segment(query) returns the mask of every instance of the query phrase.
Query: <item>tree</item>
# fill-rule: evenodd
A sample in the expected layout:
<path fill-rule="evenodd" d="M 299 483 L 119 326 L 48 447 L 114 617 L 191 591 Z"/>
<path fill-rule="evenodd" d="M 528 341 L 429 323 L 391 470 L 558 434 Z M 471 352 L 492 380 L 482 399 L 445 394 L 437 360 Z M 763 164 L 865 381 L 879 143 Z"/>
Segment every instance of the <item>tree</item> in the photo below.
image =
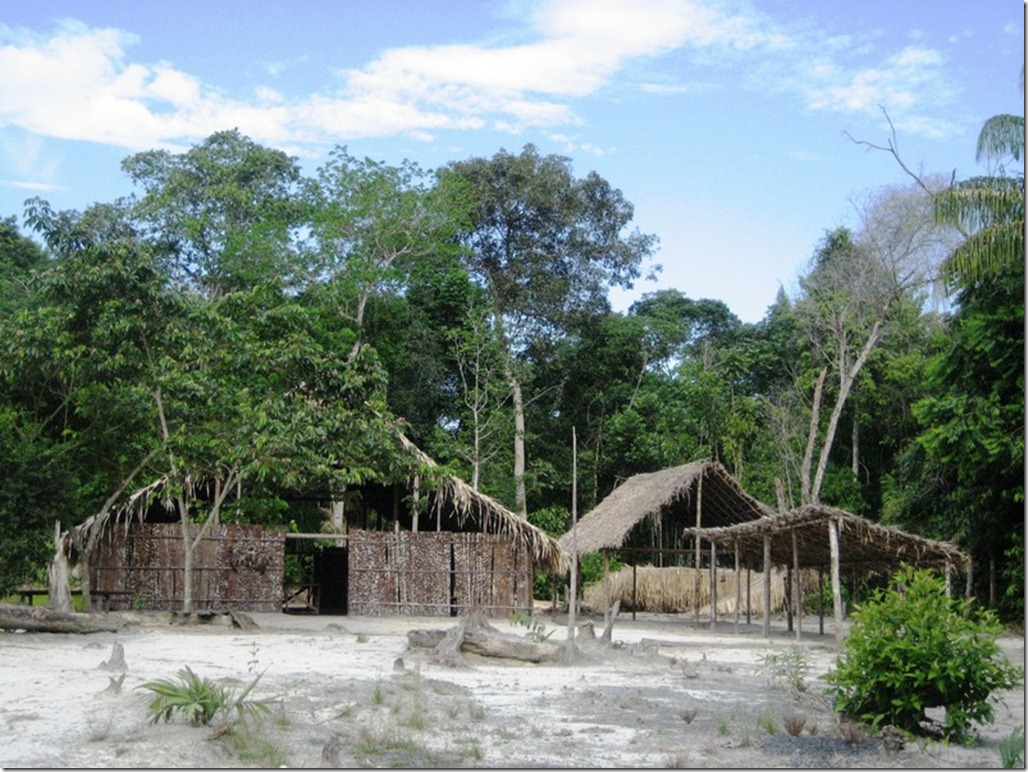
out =
<path fill-rule="evenodd" d="M 350 352 L 353 357 L 360 346 L 368 303 L 377 294 L 389 288 L 398 291 L 406 285 L 405 276 L 419 263 L 428 263 L 446 269 L 453 261 L 455 235 L 462 222 L 464 205 L 460 186 L 455 178 L 445 175 L 433 182 L 428 174 L 409 161 L 396 168 L 366 158 L 362 161 L 350 156 L 345 147 L 337 147 L 308 188 L 307 196 L 311 212 L 312 247 L 315 257 L 311 278 L 324 283 L 324 288 L 338 304 L 339 312 L 353 324 L 360 334 Z"/>
<path fill-rule="evenodd" d="M 298 280 L 293 242 L 303 217 L 297 194 L 301 176 L 297 161 L 278 150 L 269 149 L 233 130 L 216 132 L 181 155 L 164 150 L 150 150 L 125 158 L 121 167 L 144 193 L 127 204 L 142 233 L 167 262 L 166 271 L 175 281 L 211 297 L 254 286 L 269 279 L 287 283 Z"/>
<path fill-rule="evenodd" d="M 955 183 L 936 197 L 936 214 L 940 221 L 957 226 L 967 237 L 954 251 L 943 267 L 950 282 L 965 285 L 996 275 L 1024 270 L 1024 177 L 1023 170 L 1007 177 L 1002 161 L 1008 157 L 1020 162 L 1024 153 L 1025 130 L 1023 116 L 996 115 L 986 121 L 979 135 L 975 160 L 998 163 L 998 173 Z M 1024 89 L 1024 71 L 1023 66 L 1020 77 L 1022 93 Z"/>
<path fill-rule="evenodd" d="M 878 729 L 889 724 L 913 733 L 922 733 L 927 708 L 945 708 L 945 733 L 960 740 L 974 723 L 992 723 L 995 714 L 989 700 L 993 692 L 1023 684 L 1024 671 L 1003 658 L 995 637 L 1003 630 L 991 611 L 976 613 L 964 599 L 947 597 L 943 580 L 929 571 L 918 571 L 906 566 L 893 577 L 888 588 L 879 590 L 854 613 L 852 626 L 837 668 L 826 675 L 833 686 L 838 710 Z"/>
<path fill-rule="evenodd" d="M 624 233 L 633 216 L 633 208 L 619 191 L 593 171 L 581 180 L 573 176 L 569 159 L 553 155 L 541 156 L 533 145 L 526 145 L 518 156 L 502 150 L 490 159 L 480 158 L 452 163 L 448 168 L 466 180 L 474 205 L 471 229 L 462 235 L 469 273 L 489 292 L 494 327 L 504 354 L 504 368 L 514 407 L 514 457 L 515 507 L 524 515 L 527 511 L 525 487 L 525 396 L 515 363 L 533 341 L 559 334 L 569 313 L 603 304 L 610 286 L 630 287 L 655 245 L 655 238 L 638 232 Z"/>

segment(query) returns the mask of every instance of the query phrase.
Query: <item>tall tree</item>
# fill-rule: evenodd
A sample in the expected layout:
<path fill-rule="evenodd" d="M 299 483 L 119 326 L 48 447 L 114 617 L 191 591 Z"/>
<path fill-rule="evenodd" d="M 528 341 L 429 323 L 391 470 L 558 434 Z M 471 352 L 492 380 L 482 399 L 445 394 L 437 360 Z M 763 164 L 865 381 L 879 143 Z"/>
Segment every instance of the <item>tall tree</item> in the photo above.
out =
<path fill-rule="evenodd" d="M 627 230 L 634 214 L 632 205 L 605 180 L 593 171 L 581 179 L 574 178 L 569 159 L 555 155 L 541 156 L 533 145 L 526 145 L 518 156 L 502 150 L 490 159 L 476 158 L 450 164 L 448 168 L 467 181 L 474 205 L 472 228 L 460 239 L 468 249 L 466 257 L 469 273 L 489 291 L 494 327 L 504 353 L 504 367 L 514 406 L 514 472 L 516 509 L 526 515 L 525 395 L 515 361 L 534 340 L 558 335 L 570 312 L 603 304 L 610 286 L 630 287 L 655 247 L 655 237 Z"/>
<path fill-rule="evenodd" d="M 142 232 L 167 261 L 167 271 L 174 280 L 213 297 L 271 280 L 287 282 L 296 281 L 294 242 L 303 214 L 297 194 L 301 177 L 298 162 L 281 151 L 267 148 L 240 134 L 238 130 L 217 132 L 180 155 L 158 149 L 138 153 L 124 160 L 121 167 L 142 190 L 142 195 L 131 200 L 131 211 Z"/>

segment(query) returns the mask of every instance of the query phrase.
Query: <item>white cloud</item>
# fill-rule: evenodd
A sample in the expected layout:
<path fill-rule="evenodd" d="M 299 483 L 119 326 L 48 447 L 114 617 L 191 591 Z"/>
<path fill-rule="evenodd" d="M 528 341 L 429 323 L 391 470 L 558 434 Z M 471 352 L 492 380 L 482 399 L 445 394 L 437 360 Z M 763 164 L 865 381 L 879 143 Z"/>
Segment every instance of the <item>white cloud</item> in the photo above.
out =
<path fill-rule="evenodd" d="M 730 11 L 717 0 L 542 0 L 529 11 L 519 2 L 508 17 L 523 25 L 514 44 L 467 43 L 387 49 L 364 66 L 337 71 L 341 86 L 337 92 L 289 95 L 280 88 L 259 86 L 245 99 L 230 97 L 171 62 L 144 63 L 129 56 L 139 38 L 126 31 L 65 22 L 49 37 L 0 25 L 0 127 L 14 126 L 45 136 L 101 142 L 134 150 L 187 144 L 225 127 L 236 127 L 259 141 L 296 146 L 400 134 L 419 140 L 434 139 L 440 131 L 492 129 L 517 133 L 532 126 L 556 131 L 581 124 L 574 104 L 608 86 L 631 61 L 644 65 L 634 87 L 645 93 L 680 93 L 689 89 L 666 76 L 646 77 L 645 63 L 678 48 L 696 52 L 706 64 L 729 62 L 750 73 L 746 86 L 790 92 L 806 100 L 810 109 L 868 113 L 881 103 L 913 120 L 922 98 L 941 78 L 942 58 L 932 50 L 913 45 L 880 63 L 855 71 L 838 63 L 842 53 L 853 53 L 859 42 L 809 31 L 795 34 L 765 14 L 741 6 Z M 286 63 L 264 61 L 272 79 Z"/>

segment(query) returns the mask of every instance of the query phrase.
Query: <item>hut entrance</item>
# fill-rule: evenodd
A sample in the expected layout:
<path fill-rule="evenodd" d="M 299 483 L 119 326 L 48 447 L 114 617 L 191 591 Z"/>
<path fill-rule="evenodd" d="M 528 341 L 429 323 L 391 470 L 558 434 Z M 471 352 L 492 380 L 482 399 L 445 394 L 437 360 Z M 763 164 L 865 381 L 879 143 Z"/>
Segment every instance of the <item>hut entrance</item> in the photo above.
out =
<path fill-rule="evenodd" d="M 348 614 L 348 549 L 345 536 L 328 536 L 320 534 L 291 534 L 286 534 L 285 563 L 282 611 L 286 613 L 303 614 Z"/>

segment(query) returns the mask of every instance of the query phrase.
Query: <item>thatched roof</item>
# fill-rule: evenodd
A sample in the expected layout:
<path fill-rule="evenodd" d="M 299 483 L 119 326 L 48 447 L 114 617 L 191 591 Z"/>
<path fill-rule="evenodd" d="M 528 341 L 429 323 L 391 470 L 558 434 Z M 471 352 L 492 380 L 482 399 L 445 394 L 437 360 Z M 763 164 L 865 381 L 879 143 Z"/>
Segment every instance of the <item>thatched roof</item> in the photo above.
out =
<path fill-rule="evenodd" d="M 561 547 L 570 552 L 577 546 L 578 555 L 622 547 L 633 529 L 648 518 L 660 522 L 665 529 L 695 526 L 697 494 L 702 479 L 702 492 L 700 497 L 702 525 L 722 527 L 773 516 L 773 510 L 745 492 L 723 466 L 715 461 L 703 460 L 654 472 L 634 475 L 616 488 L 592 510 L 581 518 L 576 527 L 564 534 L 559 541 Z"/>
<path fill-rule="evenodd" d="M 792 534 L 796 534 L 798 563 L 801 568 L 830 569 L 830 543 L 827 523 L 833 519 L 839 523 L 839 541 L 840 565 L 873 572 L 894 570 L 902 561 L 917 567 L 942 568 L 946 566 L 965 567 L 971 559 L 952 544 L 911 534 L 894 527 L 882 525 L 837 508 L 819 505 L 802 507 L 772 517 L 723 527 L 687 528 L 684 533 L 715 543 L 724 549 L 721 556 L 726 563 L 734 560 L 734 544 L 738 542 L 742 566 L 760 570 L 763 565 L 764 534 L 771 534 L 771 560 L 774 565 L 793 565 Z"/>
<path fill-rule="evenodd" d="M 570 556 L 560 547 L 555 539 L 485 494 L 476 491 L 469 485 L 455 476 L 442 473 L 433 460 L 402 435 L 397 435 L 404 449 L 414 453 L 423 465 L 438 472 L 432 498 L 432 512 L 446 511 L 460 527 L 490 533 L 510 535 L 522 542 L 541 569 L 558 574 L 566 572 L 570 564 Z M 74 529 L 74 537 L 81 542 L 91 539 L 95 542 L 103 533 L 119 524 L 126 528 L 134 519 L 142 522 L 152 504 L 159 501 L 165 508 L 172 509 L 166 494 L 168 478 L 162 477 L 150 484 L 133 492 L 117 506 L 106 506 L 100 516 L 91 516 Z M 72 554 L 71 534 L 66 532 L 61 540 L 65 554 Z"/>
<path fill-rule="evenodd" d="M 469 523 L 477 524 L 477 530 L 513 536 L 524 544 L 539 567 L 551 573 L 562 574 L 570 568 L 570 555 L 547 533 L 485 494 L 475 490 L 468 484 L 456 476 L 440 473 L 437 463 L 401 434 L 401 440 L 405 448 L 414 452 L 423 465 L 437 473 L 437 481 L 432 502 L 432 513 L 448 508 L 459 526 L 464 527 Z"/>

